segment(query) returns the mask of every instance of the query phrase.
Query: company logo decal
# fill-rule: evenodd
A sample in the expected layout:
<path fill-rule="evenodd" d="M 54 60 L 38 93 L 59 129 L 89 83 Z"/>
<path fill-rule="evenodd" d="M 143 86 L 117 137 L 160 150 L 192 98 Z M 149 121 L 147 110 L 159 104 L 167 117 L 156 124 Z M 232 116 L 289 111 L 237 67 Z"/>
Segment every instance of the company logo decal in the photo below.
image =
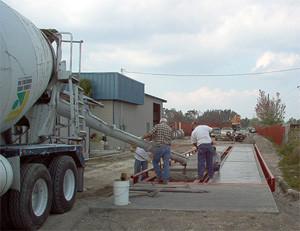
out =
<path fill-rule="evenodd" d="M 19 79 L 18 81 L 18 85 L 16 99 L 12 105 L 10 113 L 7 116 L 5 120 L 6 121 L 11 121 L 15 119 L 21 114 L 29 99 L 31 87 L 32 87 L 32 78 L 31 76 L 29 77 L 24 77 Z"/>

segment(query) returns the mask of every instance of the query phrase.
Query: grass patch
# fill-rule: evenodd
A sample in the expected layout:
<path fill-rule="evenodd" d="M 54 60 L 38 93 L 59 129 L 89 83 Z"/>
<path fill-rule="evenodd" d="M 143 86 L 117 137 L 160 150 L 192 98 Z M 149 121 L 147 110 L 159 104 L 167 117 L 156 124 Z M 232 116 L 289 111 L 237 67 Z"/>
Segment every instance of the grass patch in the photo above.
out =
<path fill-rule="evenodd" d="M 296 190 L 300 191 L 300 141 L 296 139 L 293 139 L 286 144 L 282 145 L 278 148 L 278 151 L 282 157 L 282 158 L 279 164 L 280 168 L 281 169 L 283 173 L 283 177 L 290 187 Z"/>

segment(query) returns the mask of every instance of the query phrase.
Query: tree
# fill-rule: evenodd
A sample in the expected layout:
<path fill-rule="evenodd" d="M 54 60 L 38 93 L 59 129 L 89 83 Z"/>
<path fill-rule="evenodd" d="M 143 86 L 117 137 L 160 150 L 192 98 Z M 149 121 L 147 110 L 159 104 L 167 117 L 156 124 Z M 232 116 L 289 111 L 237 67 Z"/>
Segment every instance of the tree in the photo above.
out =
<path fill-rule="evenodd" d="M 89 96 L 90 98 L 92 94 L 92 84 L 90 80 L 86 79 L 80 79 L 79 84 L 79 86 L 83 88 L 85 95 Z"/>
<path fill-rule="evenodd" d="M 280 124 L 282 123 L 284 119 L 285 109 L 286 108 L 285 104 L 281 101 L 280 97 L 280 93 L 277 92 L 275 97 L 272 97 L 270 100 L 269 94 L 266 95 L 265 91 L 259 90 L 259 95 L 255 109 L 257 117 L 258 117 L 262 124 L 269 125 L 276 124 Z"/>
<path fill-rule="evenodd" d="M 206 110 L 206 111 L 202 113 L 201 111 L 195 109 L 182 113 L 182 111 L 177 111 L 173 108 L 169 109 L 164 108 L 164 115 L 168 120 L 170 123 L 177 122 L 186 122 L 188 123 L 195 122 L 199 124 L 209 124 L 210 126 L 217 127 L 230 127 L 231 125 L 231 121 L 234 116 L 238 115 L 236 112 L 229 109 L 221 110 Z M 241 120 L 241 124 L 243 127 L 247 127 L 251 121 L 247 118 Z"/>
<path fill-rule="evenodd" d="M 170 109 L 165 109 L 165 116 L 167 119 L 169 123 L 177 122 L 181 121 L 185 121 L 184 115 L 183 115 L 182 111 L 176 111 L 176 109 L 172 108 Z"/>
<path fill-rule="evenodd" d="M 192 122 L 197 120 L 199 116 L 199 112 L 197 110 L 193 109 L 194 110 L 188 110 L 184 115 L 184 116 L 187 121 L 188 122 Z"/>
<path fill-rule="evenodd" d="M 249 120 L 251 121 L 250 122 L 249 125 L 253 127 L 255 127 L 261 124 L 260 123 L 260 122 L 258 118 L 253 118 Z"/>
<path fill-rule="evenodd" d="M 198 122 L 208 124 L 212 126 L 222 127 L 227 126 L 231 126 L 231 120 L 237 113 L 229 109 L 224 109 L 226 110 L 208 110 L 206 111 L 199 117 Z"/>
<path fill-rule="evenodd" d="M 298 119 L 298 120 L 292 117 L 287 121 L 287 123 L 292 124 L 300 124 L 300 119 Z"/>
<path fill-rule="evenodd" d="M 241 127 L 244 128 L 249 127 L 250 123 L 250 121 L 247 117 L 243 119 L 241 119 Z"/>

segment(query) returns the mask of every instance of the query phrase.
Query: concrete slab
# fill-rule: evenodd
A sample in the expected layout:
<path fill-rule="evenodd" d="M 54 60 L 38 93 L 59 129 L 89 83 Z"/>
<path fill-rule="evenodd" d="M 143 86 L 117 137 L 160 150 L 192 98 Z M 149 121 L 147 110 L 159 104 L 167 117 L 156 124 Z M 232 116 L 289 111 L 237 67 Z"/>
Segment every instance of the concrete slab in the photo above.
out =
<path fill-rule="evenodd" d="M 255 212 L 278 213 L 278 210 L 272 194 L 262 173 L 252 145 L 244 144 L 234 144 L 232 149 L 221 166 L 219 173 L 216 173 L 210 184 L 199 184 L 172 182 L 167 186 L 147 184 L 143 185 L 135 185 L 135 187 L 143 187 L 146 189 L 154 189 L 158 187 L 167 187 L 176 189 L 178 192 L 159 192 L 155 197 L 151 197 L 144 195 L 130 198 L 131 204 L 122 207 L 113 205 L 113 197 L 109 198 L 94 205 L 91 205 L 91 209 L 117 208 L 132 209 L 148 209 L 188 211 L 236 211 Z M 192 173 L 197 171 L 197 155 L 193 155 L 188 159 L 187 172 Z M 228 146 L 218 148 L 225 151 Z M 174 171 L 173 166 L 170 172 Z M 198 190 L 198 193 L 194 192 Z"/>
<path fill-rule="evenodd" d="M 230 145 L 216 145 L 216 151 L 219 152 L 223 153 Z"/>
<path fill-rule="evenodd" d="M 117 206 L 113 205 L 113 197 L 100 201 L 89 206 L 91 212 L 92 211 L 106 209 L 140 209 L 163 210 L 188 211 L 234 211 L 272 213 L 279 213 L 278 209 L 270 191 L 264 184 L 246 184 L 242 185 L 238 184 L 215 184 L 210 185 L 195 185 L 190 187 L 193 189 L 204 190 L 208 192 L 200 193 L 184 193 L 160 192 L 154 197 L 142 196 L 130 197 L 130 204 L 125 206 Z"/>
<path fill-rule="evenodd" d="M 187 161 L 186 171 L 191 171 L 195 172 L 196 175 L 197 171 L 197 165 L 198 161 L 197 158 L 197 154 L 193 154 L 195 155 L 190 156 Z M 230 146 L 228 145 L 218 145 L 217 144 L 216 149 L 219 154 L 221 154 Z M 179 165 L 174 165 L 169 169 L 172 171 L 181 171 L 183 170 L 183 166 Z"/>
<path fill-rule="evenodd" d="M 214 178 L 214 182 L 219 183 L 262 183 L 263 181 L 258 171 L 257 166 L 255 163 L 249 162 L 225 162 L 221 169 L 220 170 L 219 174 L 215 174 Z"/>
<path fill-rule="evenodd" d="M 265 182 L 264 176 L 262 174 L 260 170 L 259 164 L 256 158 L 254 150 L 252 145 L 235 144 L 221 167 L 219 174 L 216 174 L 214 178 L 214 182 L 219 183 L 261 183 Z"/>
<path fill-rule="evenodd" d="M 227 159 L 225 160 L 228 161 L 236 161 L 240 162 L 244 161 L 255 162 L 255 156 L 253 155 L 253 151 L 248 151 L 250 152 L 246 151 L 248 152 L 231 152 Z"/>
<path fill-rule="evenodd" d="M 253 145 L 251 144 L 245 144 L 235 143 L 234 146 L 235 150 L 238 151 L 252 151 L 253 149 Z"/>

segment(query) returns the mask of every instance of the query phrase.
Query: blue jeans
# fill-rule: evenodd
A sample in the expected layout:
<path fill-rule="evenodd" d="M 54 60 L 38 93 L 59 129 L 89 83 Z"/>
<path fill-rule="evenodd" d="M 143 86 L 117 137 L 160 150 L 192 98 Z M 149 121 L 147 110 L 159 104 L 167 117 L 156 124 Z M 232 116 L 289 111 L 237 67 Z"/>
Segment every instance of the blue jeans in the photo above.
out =
<path fill-rule="evenodd" d="M 134 174 L 136 174 L 142 171 L 147 169 L 148 167 L 148 162 L 146 161 L 142 161 L 135 159 L 134 168 Z M 143 180 L 145 177 L 146 176 L 141 176 L 140 175 L 139 180 Z"/>
<path fill-rule="evenodd" d="M 205 144 L 200 144 L 198 147 L 198 175 L 200 178 L 203 177 L 205 169 L 206 168 L 207 168 L 209 179 L 213 178 L 214 173 L 213 162 L 213 154 L 214 154 L 212 145 L 209 143 Z"/>
<path fill-rule="evenodd" d="M 148 162 L 146 161 L 142 161 L 135 159 L 134 168 L 134 174 L 135 174 L 147 169 L 148 165 Z"/>
<path fill-rule="evenodd" d="M 161 145 L 160 147 L 156 147 L 152 163 L 153 163 L 153 165 L 157 178 L 166 181 L 168 181 L 169 177 L 169 162 L 171 154 L 170 147 L 169 145 Z M 159 164 L 161 158 L 163 158 L 163 170 L 161 171 Z"/>

